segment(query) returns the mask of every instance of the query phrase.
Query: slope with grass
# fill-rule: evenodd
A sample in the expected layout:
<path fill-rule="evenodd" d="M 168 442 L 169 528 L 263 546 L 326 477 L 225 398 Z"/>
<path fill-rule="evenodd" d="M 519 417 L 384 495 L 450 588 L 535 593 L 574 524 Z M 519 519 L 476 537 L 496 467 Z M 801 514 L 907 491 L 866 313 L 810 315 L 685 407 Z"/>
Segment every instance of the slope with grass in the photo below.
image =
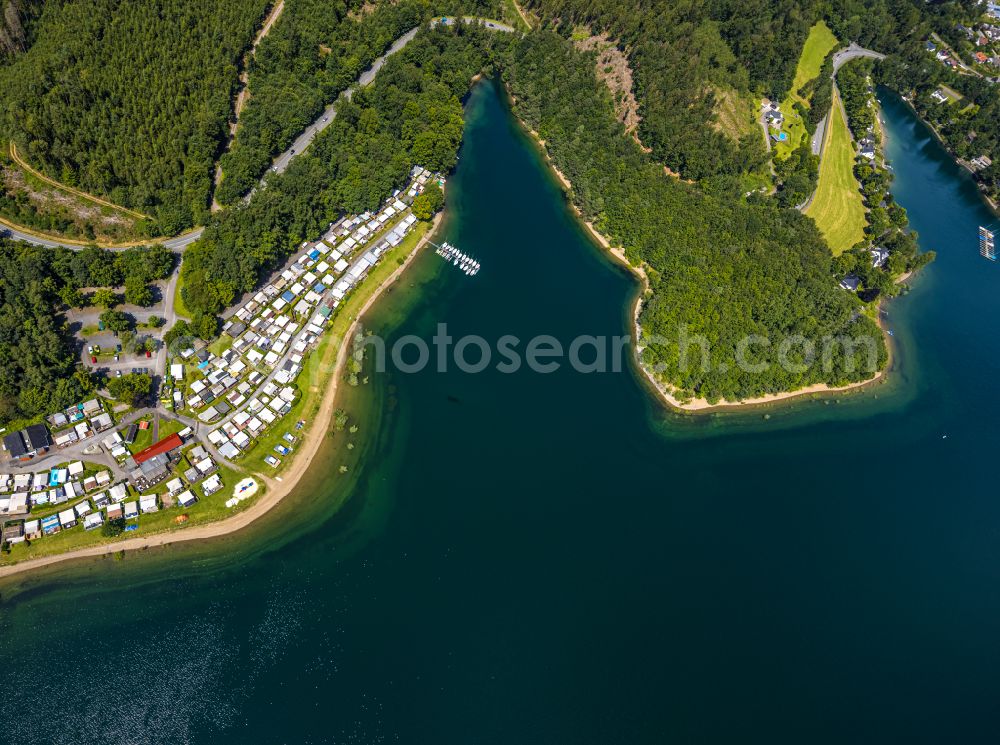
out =
<path fill-rule="evenodd" d="M 818 189 L 804 213 L 813 218 L 834 254 L 838 255 L 863 239 L 866 220 L 866 212 L 859 186 L 854 174 L 855 151 L 838 93 L 835 88 L 832 116 L 826 136 L 823 159 L 820 168 Z"/>
<path fill-rule="evenodd" d="M 787 96 L 781 103 L 781 109 L 785 117 L 785 130 L 788 134 L 787 140 L 775 144 L 776 157 L 780 159 L 788 156 L 802 143 L 807 135 L 805 122 L 795 108 L 796 102 L 806 107 L 810 106 L 809 100 L 800 95 L 800 91 L 805 85 L 819 76 L 824 61 L 827 55 L 838 46 L 838 39 L 823 21 L 819 21 L 811 28 L 799 59 L 792 85 Z"/>

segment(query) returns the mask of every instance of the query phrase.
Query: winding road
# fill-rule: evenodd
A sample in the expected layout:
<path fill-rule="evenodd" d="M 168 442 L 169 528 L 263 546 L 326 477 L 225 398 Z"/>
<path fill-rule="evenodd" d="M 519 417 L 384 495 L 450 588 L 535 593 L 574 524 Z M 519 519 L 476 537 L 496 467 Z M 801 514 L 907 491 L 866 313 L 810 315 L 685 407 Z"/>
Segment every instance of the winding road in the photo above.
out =
<path fill-rule="evenodd" d="M 307 149 L 318 133 L 324 130 L 336 116 L 337 101 L 333 101 L 299 136 L 286 151 L 274 159 L 271 167 L 258 186 L 244 197 L 244 202 L 248 202 L 256 190 L 265 183 L 268 175 L 285 171 L 293 158 Z M 396 39 L 387 51 L 375 60 L 371 66 L 362 73 L 354 85 L 342 92 L 339 98 L 350 99 L 358 88 L 367 86 L 373 81 L 389 57 L 401 51 L 417 34 L 422 26 L 417 26 Z M 62 247 L 77 251 L 82 250 L 85 246 L 26 231 L 15 225 L 0 219 L 0 236 L 50 248 Z M 466 24 L 480 24 L 493 31 L 513 33 L 517 30 L 506 24 L 488 19 L 468 16 L 460 18 L 442 16 L 431 21 L 430 26 L 442 25 L 453 26 L 460 21 Z M 164 246 L 175 253 L 183 253 L 186 247 L 201 237 L 205 227 L 198 227 L 177 236 L 161 241 Z M 115 247 L 106 250 L 124 250 L 125 247 Z"/>
<path fill-rule="evenodd" d="M 419 25 L 397 38 L 386 52 L 375 60 L 371 66 L 361 74 L 355 84 L 341 93 L 339 98 L 328 106 L 313 123 L 305 129 L 286 151 L 273 160 L 271 167 L 261 180 L 259 185 L 244 197 L 245 202 L 249 201 L 256 189 L 263 185 L 271 173 L 284 173 L 293 158 L 306 150 L 318 134 L 331 124 L 336 115 L 336 106 L 340 99 L 350 101 L 357 89 L 370 85 L 389 58 L 403 49 L 417 34 L 421 28 Z M 462 17 L 461 22 L 468 24 L 481 23 L 486 29 L 513 34 L 516 30 L 508 25 L 486 19 L 471 17 Z M 453 17 L 441 17 L 431 21 L 429 26 L 443 25 L 450 26 L 455 25 L 457 19 Z"/>
<path fill-rule="evenodd" d="M 843 65 L 852 60 L 865 57 L 878 60 L 884 59 L 886 55 L 859 46 L 852 42 L 849 46 L 835 53 L 833 59 L 833 73 L 834 85 L 836 85 L 836 74 Z M 829 112 L 818 124 L 811 143 L 811 148 L 814 155 L 822 155 L 822 150 L 825 139 L 825 132 L 830 116 Z"/>

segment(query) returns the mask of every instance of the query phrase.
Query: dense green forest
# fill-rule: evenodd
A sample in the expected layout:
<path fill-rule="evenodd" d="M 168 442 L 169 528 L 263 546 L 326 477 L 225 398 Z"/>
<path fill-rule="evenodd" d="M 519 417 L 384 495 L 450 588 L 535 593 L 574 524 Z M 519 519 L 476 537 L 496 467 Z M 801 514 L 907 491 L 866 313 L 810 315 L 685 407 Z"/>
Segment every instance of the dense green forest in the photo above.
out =
<path fill-rule="evenodd" d="M 65 327 L 64 308 L 89 302 L 80 292 L 81 288 L 112 287 L 143 284 L 168 276 L 174 264 L 174 256 L 160 246 L 132 249 L 117 253 L 96 249 L 73 251 L 40 247 L 0 238 L 0 422 L 39 416 L 79 401 L 84 394 L 93 390 L 95 382 L 86 370 L 77 370 L 78 357 L 73 339 Z"/>
<path fill-rule="evenodd" d="M 679 329 L 708 338 L 718 361 L 731 362 L 738 340 L 748 334 L 817 340 L 842 334 L 871 339 L 883 365 L 886 351 L 880 333 L 853 295 L 835 287 L 845 270 L 865 271 L 860 250 L 834 261 L 810 219 L 787 207 L 814 177 L 815 163 L 806 151 L 793 163 L 779 164 L 777 195 L 744 190 L 747 173 L 761 173 L 769 160 L 758 132 L 737 137 L 717 125 L 721 99 L 731 92 L 749 101 L 764 94 L 779 100 L 792 84 L 796 63 L 810 25 L 823 18 L 841 40 L 854 40 L 892 55 L 873 72 L 878 79 L 924 96 L 942 74 L 921 49 L 936 12 L 910 0 L 715 0 L 664 4 L 638 0 L 531 0 L 544 27 L 522 39 L 471 27 L 426 30 L 384 67 L 372 85 L 338 104 L 338 116 L 311 147 L 250 200 L 209 217 L 212 159 L 222 150 L 238 62 L 267 6 L 262 0 L 196 6 L 188 0 L 168 0 L 152 12 L 130 0 L 52 0 L 34 24 L 37 42 L 0 69 L 2 122 L 31 160 L 56 177 L 155 216 L 154 229 L 169 233 L 204 219 L 207 231 L 184 253 L 183 298 L 194 315 L 191 329 L 207 338 L 217 332 L 217 315 L 339 214 L 372 208 L 403 181 L 414 163 L 446 171 L 453 166 L 462 134 L 462 100 L 475 73 L 501 74 L 516 98 L 516 113 L 544 137 L 555 162 L 574 184 L 572 198 L 586 218 L 648 268 L 653 290 L 640 319 L 645 332 L 676 339 Z M 290 0 L 282 17 L 258 49 L 250 71 L 250 96 L 233 149 L 225 156 L 222 200 L 231 203 L 257 180 L 269 162 L 399 34 L 435 13 L 502 15 L 496 2 L 429 4 L 424 0 L 363 5 Z M 0 361 L 6 362 L 0 382 L 0 419 L 33 415 L 75 395 L 72 350 L 52 309 L 81 303 L 79 287 L 121 285 L 133 274 L 119 258 L 97 260 L 98 252 L 51 252 L 4 243 Z M 774 365 L 764 374 L 741 373 L 736 365 L 681 370 L 678 349 L 653 345 L 644 354 L 678 390 L 716 400 L 742 398 L 821 382 L 844 383 L 868 377 L 837 348 L 831 369 L 814 365 L 800 373 Z M 611 94 L 596 78 L 595 57 L 573 46 L 582 24 L 591 33 L 605 33 L 627 55 L 641 117 L 635 142 L 616 119 Z M 47 304 L 50 320 L 36 327 L 51 338 L 29 342 L 52 357 L 21 355 L 19 329 Z M 875 235 L 894 251 L 893 268 L 914 261 L 916 240 L 899 230 Z M 885 175 L 858 173 L 870 201 L 882 197 L 891 226 L 901 217 L 885 194 Z M 810 124 L 830 105 L 826 70 L 802 92 L 811 103 Z M 133 296 L 150 280 L 130 277 Z M 664 173 L 664 165 L 696 183 L 686 183 Z M 777 347 L 755 350 L 772 363 Z M 883 281 L 866 274 L 866 288 Z"/>
<path fill-rule="evenodd" d="M 231 149 L 220 159 L 224 177 L 216 196 L 221 204 L 231 204 L 251 189 L 266 170 L 274 156 L 284 151 L 305 128 L 316 119 L 326 106 L 356 81 L 362 72 L 400 36 L 436 14 L 454 11 L 486 16 L 497 15 L 496 3 L 489 0 L 459 3 L 452 0 L 432 4 L 427 0 L 402 0 L 397 3 L 379 3 L 351 13 L 343 3 L 330 3 L 325 0 L 297 0 L 288 4 L 280 21 L 259 46 L 250 67 L 249 85 L 251 96 L 241 116 L 236 139 Z"/>
<path fill-rule="evenodd" d="M 493 66 L 495 59 L 512 40 L 509 36 L 462 25 L 456 32 L 445 29 L 425 30 L 401 52 L 391 58 L 370 87 L 359 90 L 351 101 L 340 100 L 337 117 L 302 156 L 294 159 L 286 172 L 269 180 L 268 188 L 257 192 L 248 205 L 230 208 L 211 222 L 201 240 L 187 249 L 182 267 L 184 302 L 196 315 L 195 328 L 211 329 L 202 319 L 218 313 L 242 293 L 251 290 L 265 274 L 306 239 L 315 237 L 328 223 L 344 212 L 358 212 L 375 208 L 386 195 L 404 183 L 414 163 L 442 172 L 453 168 L 463 129 L 461 97 L 467 93 L 474 75 Z"/>
<path fill-rule="evenodd" d="M 155 4 L 137 0 L 58 0 L 47 3 L 35 26 L 37 38 L 31 48 L 0 69 L 0 133 L 5 141 L 11 137 L 31 163 L 56 179 L 152 216 L 149 233 L 170 235 L 207 218 L 215 157 L 224 143 L 239 61 L 265 11 L 267 0 L 227 0 L 223 2 L 201 2 L 194 0 L 161 0 Z"/>
<path fill-rule="evenodd" d="M 756 205 L 717 197 L 665 175 L 656 162 L 633 142 L 614 118 L 610 97 L 597 83 L 591 62 L 556 35 L 541 33 L 525 38 L 515 53 L 507 75 L 518 113 L 545 141 L 555 163 L 573 184 L 572 200 L 603 234 L 623 246 L 630 261 L 649 265 L 652 293 L 639 319 L 645 333 L 677 341 L 681 333 L 704 335 L 713 349 L 713 368 L 683 367 L 677 344 L 653 344 L 644 351 L 645 362 L 660 367 L 662 378 L 685 393 L 716 400 L 732 400 L 824 382 L 838 384 L 868 378 L 861 354 L 854 361 L 835 354 L 830 371 L 817 364 L 797 373 L 775 364 L 780 340 L 799 335 L 820 345 L 825 336 L 869 337 L 883 365 L 887 352 L 875 322 L 857 313 L 858 300 L 836 287 L 830 253 L 811 220 L 794 210 L 780 208 L 771 200 Z M 759 353 L 758 361 L 772 363 L 764 373 L 751 374 L 734 363 L 738 342 L 753 333 L 775 341 Z"/>
<path fill-rule="evenodd" d="M 813 3 L 796 0 L 684 0 L 668 3 L 633 0 L 533 0 L 527 4 L 568 38 L 575 24 L 587 25 L 593 32 L 604 31 L 629 53 L 642 120 L 638 133 L 643 144 L 652 150 L 654 157 L 684 177 L 698 180 L 714 176 L 733 176 L 755 169 L 766 157 L 761 135 L 755 131 L 736 141 L 706 125 L 715 118 L 719 87 L 745 91 L 754 90 L 779 100 L 791 85 L 799 53 L 817 13 Z"/>

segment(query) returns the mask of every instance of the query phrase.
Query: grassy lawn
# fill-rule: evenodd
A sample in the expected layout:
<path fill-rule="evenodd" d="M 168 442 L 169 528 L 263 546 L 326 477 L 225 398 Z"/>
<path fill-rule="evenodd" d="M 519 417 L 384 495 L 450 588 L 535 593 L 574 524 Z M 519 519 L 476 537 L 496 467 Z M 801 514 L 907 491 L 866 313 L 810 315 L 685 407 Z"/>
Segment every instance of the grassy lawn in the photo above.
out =
<path fill-rule="evenodd" d="M 235 340 L 227 334 L 223 334 L 207 346 L 208 351 L 217 356 L 221 356 L 223 354 L 230 348 L 231 348 Z"/>
<path fill-rule="evenodd" d="M 949 98 L 949 103 L 960 103 L 963 99 L 963 95 L 946 85 L 942 84 L 939 89 Z"/>
<path fill-rule="evenodd" d="M 186 307 L 184 303 L 181 290 L 182 290 L 183 280 L 182 275 L 179 275 L 174 290 L 174 311 L 179 317 L 189 320 L 192 318 L 192 314 Z M 178 267 L 177 271 L 180 271 Z"/>
<path fill-rule="evenodd" d="M 794 106 L 797 101 L 808 108 L 809 102 L 801 97 L 798 92 L 805 84 L 819 76 L 824 60 L 829 53 L 838 46 L 838 39 L 822 20 L 811 28 L 800 57 L 792 86 L 787 96 L 781 103 L 781 110 L 785 117 L 784 131 L 788 132 L 788 140 L 774 144 L 777 159 L 782 159 L 786 157 L 800 145 L 808 133 L 804 123 Z"/>
<path fill-rule="evenodd" d="M 813 218 L 830 247 L 834 255 L 838 255 L 863 239 L 866 220 L 866 213 L 859 187 L 853 173 L 855 153 L 838 95 L 835 92 L 830 127 L 826 134 L 827 138 L 819 175 L 819 182 L 814 198 L 805 213 Z"/>
<path fill-rule="evenodd" d="M 140 429 L 137 431 L 136 438 L 132 444 L 128 446 L 129 450 L 134 454 L 139 452 L 152 444 L 152 416 L 145 419 L 150 422 L 150 426 L 146 430 Z M 140 424 L 137 420 L 136 424 Z"/>

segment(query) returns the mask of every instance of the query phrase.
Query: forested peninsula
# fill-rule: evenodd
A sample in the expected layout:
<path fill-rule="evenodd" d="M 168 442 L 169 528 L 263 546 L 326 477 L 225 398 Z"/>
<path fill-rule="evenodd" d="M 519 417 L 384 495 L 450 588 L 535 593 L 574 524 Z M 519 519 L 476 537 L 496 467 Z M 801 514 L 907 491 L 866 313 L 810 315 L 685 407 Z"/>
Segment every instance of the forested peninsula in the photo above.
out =
<path fill-rule="evenodd" d="M 588 220 L 650 278 L 640 322 L 645 333 L 675 339 L 679 329 L 708 338 L 715 363 L 709 368 L 683 366 L 676 345 L 646 346 L 643 359 L 679 397 L 734 401 L 821 384 L 836 386 L 861 382 L 872 375 L 857 353 L 837 347 L 829 366 L 773 365 L 776 347 L 754 350 L 767 372 L 748 373 L 733 363 L 738 342 L 749 335 L 814 340 L 843 336 L 871 340 L 880 370 L 889 356 L 869 305 L 886 287 L 864 297 L 837 287 L 844 271 L 810 218 L 793 208 L 815 185 L 815 162 L 807 151 L 777 160 L 759 120 L 761 97 L 779 101 L 790 91 L 809 30 L 824 21 L 840 41 L 853 40 L 891 53 L 873 74 L 891 84 L 905 50 L 920 42 L 928 23 L 926 11 L 909 0 L 807 0 L 650 3 L 643 0 L 533 0 L 520 9 L 533 26 L 523 34 L 500 34 L 472 25 L 426 28 L 350 100 L 339 100 L 336 118 L 282 174 L 273 174 L 246 204 L 241 198 L 267 170 L 269 163 L 401 33 L 443 11 L 522 22 L 516 7 L 489 2 L 332 4 L 292 0 L 249 64 L 249 98 L 231 148 L 225 152 L 239 63 L 269 5 L 262 1 L 232 0 L 209 5 L 172 0 L 152 15 L 130 2 L 68 0 L 41 5 L 24 3 L 25 41 L 0 62 L 0 82 L 8 86 L 0 112 L 0 132 L 46 174 L 149 215 L 147 230 L 156 235 L 203 222 L 205 234 L 183 253 L 180 293 L 190 318 L 177 329 L 211 339 L 219 330 L 217 315 L 257 285 L 297 247 L 341 214 L 369 209 L 401 185 L 414 164 L 445 172 L 453 166 L 463 130 L 462 101 L 476 75 L 496 76 L 511 92 L 515 114 L 541 136 L 554 163 L 573 185 L 569 198 Z M 813 125 L 830 106 L 829 62 L 797 92 L 813 105 L 804 112 Z M 213 165 L 220 156 L 223 177 L 217 197 L 227 208 L 210 215 Z M 20 381 L 14 368 L 0 390 L 15 391 Z M 30 413 L 13 402 L 6 408 L 20 417 Z"/>

